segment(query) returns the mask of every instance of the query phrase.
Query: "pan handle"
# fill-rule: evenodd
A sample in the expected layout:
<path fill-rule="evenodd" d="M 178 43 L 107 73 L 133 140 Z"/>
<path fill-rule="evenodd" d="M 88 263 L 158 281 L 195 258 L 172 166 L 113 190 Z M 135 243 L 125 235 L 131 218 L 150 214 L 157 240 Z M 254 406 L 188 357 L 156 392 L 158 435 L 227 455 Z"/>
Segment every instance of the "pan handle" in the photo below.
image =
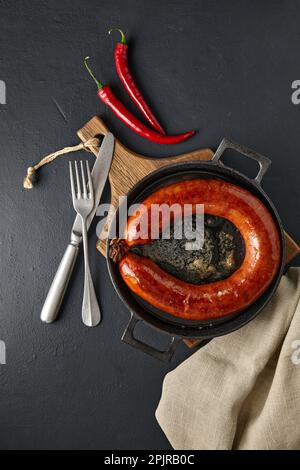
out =
<path fill-rule="evenodd" d="M 131 346 L 136 348 L 149 355 L 164 362 L 169 362 L 174 354 L 177 345 L 181 340 L 181 338 L 175 337 L 171 337 L 171 342 L 167 349 L 164 351 L 159 350 L 145 343 L 138 339 L 134 335 L 134 331 L 136 326 L 141 320 L 136 317 L 132 312 L 131 314 L 131 318 L 122 337 L 122 341 Z"/>
<path fill-rule="evenodd" d="M 253 179 L 257 184 L 261 183 L 263 177 L 271 164 L 271 160 L 268 158 L 238 143 L 229 140 L 224 138 L 216 151 L 212 160 L 213 163 L 218 164 L 221 160 L 222 156 L 227 149 L 231 149 L 236 151 L 243 155 L 256 161 L 259 165 L 259 170 L 257 176 Z"/>

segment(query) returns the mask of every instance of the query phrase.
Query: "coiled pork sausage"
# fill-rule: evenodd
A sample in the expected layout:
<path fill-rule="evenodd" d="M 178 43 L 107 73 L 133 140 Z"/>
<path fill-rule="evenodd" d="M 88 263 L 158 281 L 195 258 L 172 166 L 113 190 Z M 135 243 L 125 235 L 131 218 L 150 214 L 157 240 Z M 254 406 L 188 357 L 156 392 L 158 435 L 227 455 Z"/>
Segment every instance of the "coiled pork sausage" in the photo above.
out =
<path fill-rule="evenodd" d="M 197 204 L 204 204 L 204 213 L 228 219 L 240 231 L 245 243 L 245 257 L 240 267 L 231 275 L 225 279 L 206 284 L 198 285 L 190 284 L 178 279 L 166 272 L 149 259 L 129 252 L 123 257 L 119 264 L 119 270 L 124 281 L 133 292 L 152 305 L 177 317 L 194 320 L 204 320 L 222 317 L 242 311 L 259 298 L 268 287 L 274 278 L 279 267 L 281 256 L 281 248 L 279 235 L 277 227 L 271 215 L 265 206 L 258 198 L 248 191 L 236 185 L 217 179 L 195 179 L 172 184 L 162 188 L 150 195 L 143 203 L 140 210 L 128 220 L 125 238 L 126 244 L 131 247 L 138 244 L 152 241 L 140 238 L 136 240 L 136 232 L 139 220 L 145 217 L 150 220 L 151 204 L 180 204 L 191 204 L 194 212 Z M 160 220 L 160 230 L 164 228 Z"/>

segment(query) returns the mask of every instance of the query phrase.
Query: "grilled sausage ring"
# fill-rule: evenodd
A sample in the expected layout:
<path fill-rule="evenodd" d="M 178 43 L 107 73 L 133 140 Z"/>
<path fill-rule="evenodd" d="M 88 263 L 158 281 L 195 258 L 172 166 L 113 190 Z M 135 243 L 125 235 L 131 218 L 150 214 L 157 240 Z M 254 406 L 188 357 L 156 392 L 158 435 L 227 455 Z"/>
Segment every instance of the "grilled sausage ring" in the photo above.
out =
<path fill-rule="evenodd" d="M 191 284 L 178 279 L 166 272 L 149 259 L 129 252 L 119 261 L 119 269 L 122 277 L 129 289 L 153 306 L 174 316 L 192 320 L 204 320 L 227 316 L 242 311 L 258 299 L 268 287 L 274 278 L 279 267 L 281 256 L 280 240 L 278 230 L 269 211 L 259 199 L 248 191 L 236 185 L 217 179 L 193 179 L 166 186 L 150 195 L 143 203 L 140 210 L 133 216 L 128 219 L 126 230 L 125 240 L 128 247 L 143 243 L 149 242 L 149 240 L 135 239 L 138 221 L 145 217 L 150 218 L 150 209 L 152 204 L 180 204 L 191 204 L 194 212 L 197 204 L 204 204 L 204 213 L 228 219 L 240 232 L 245 242 L 245 256 L 241 265 L 235 272 L 225 279 L 206 284 L 198 285 Z"/>

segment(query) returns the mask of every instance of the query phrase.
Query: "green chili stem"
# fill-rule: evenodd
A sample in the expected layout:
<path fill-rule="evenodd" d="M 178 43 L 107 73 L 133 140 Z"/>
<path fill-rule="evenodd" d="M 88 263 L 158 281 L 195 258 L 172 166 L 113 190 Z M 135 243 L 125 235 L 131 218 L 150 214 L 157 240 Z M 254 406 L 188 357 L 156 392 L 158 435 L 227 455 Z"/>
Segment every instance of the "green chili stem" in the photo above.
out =
<path fill-rule="evenodd" d="M 98 88 L 98 90 L 100 90 L 102 89 L 104 85 L 97 79 L 93 72 L 88 63 L 88 61 L 90 58 L 88 55 L 84 60 L 84 64 L 90 75 L 92 77 L 96 84 Z"/>
<path fill-rule="evenodd" d="M 126 37 L 122 30 L 118 28 L 113 28 L 109 30 L 109 34 L 110 34 L 114 31 L 118 31 L 121 35 L 121 44 L 127 45 L 125 44 L 127 44 Z"/>

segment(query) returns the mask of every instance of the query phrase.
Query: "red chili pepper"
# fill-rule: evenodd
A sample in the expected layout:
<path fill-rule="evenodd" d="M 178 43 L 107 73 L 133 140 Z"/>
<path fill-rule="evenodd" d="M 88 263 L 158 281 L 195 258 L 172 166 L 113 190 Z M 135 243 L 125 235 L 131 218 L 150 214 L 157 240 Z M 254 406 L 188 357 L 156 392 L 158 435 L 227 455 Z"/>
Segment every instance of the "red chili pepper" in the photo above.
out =
<path fill-rule="evenodd" d="M 190 137 L 195 134 L 195 131 L 191 131 L 177 135 L 163 135 L 156 132 L 149 128 L 140 121 L 131 113 L 130 113 L 115 95 L 109 86 L 105 86 L 96 78 L 87 62 L 90 57 L 85 57 L 84 63 L 89 73 L 97 85 L 98 89 L 98 97 L 113 111 L 116 116 L 135 132 L 141 136 L 158 144 L 175 144 L 186 140 Z"/>
<path fill-rule="evenodd" d="M 126 37 L 121 29 L 111 29 L 109 32 L 110 35 L 113 30 L 118 31 L 121 35 L 121 42 L 117 43 L 114 54 L 115 60 L 116 69 L 119 77 L 125 88 L 128 94 L 154 129 L 160 133 L 165 134 L 164 130 L 156 118 L 153 114 L 151 110 L 137 86 L 131 73 L 128 63 L 128 58 L 127 54 L 128 50 L 128 45 L 126 41 Z"/>

